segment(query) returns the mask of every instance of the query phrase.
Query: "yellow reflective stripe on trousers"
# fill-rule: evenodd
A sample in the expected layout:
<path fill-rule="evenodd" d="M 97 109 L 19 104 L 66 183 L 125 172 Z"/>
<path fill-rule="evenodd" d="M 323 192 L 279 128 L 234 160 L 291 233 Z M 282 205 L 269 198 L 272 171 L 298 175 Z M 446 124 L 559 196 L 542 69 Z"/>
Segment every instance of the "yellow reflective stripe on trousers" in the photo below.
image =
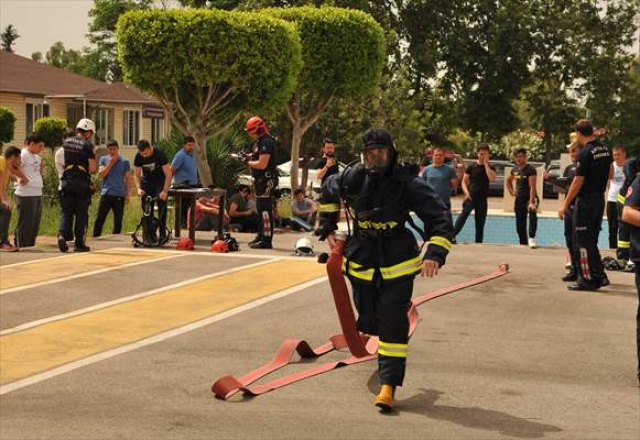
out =
<path fill-rule="evenodd" d="M 358 226 L 363 229 L 384 230 L 393 228 L 399 224 L 395 221 L 385 222 L 361 221 L 358 221 Z"/>
<path fill-rule="evenodd" d="M 406 358 L 407 356 L 408 344 L 392 343 L 388 343 L 379 341 L 378 353 L 385 356 L 393 357 Z"/>
<path fill-rule="evenodd" d="M 420 272 L 421 268 L 421 258 L 422 257 L 418 256 L 414 258 L 393 266 L 380 268 L 382 278 L 386 280 L 390 279 L 399 278 L 399 277 L 414 274 Z"/>
<path fill-rule="evenodd" d="M 616 198 L 618 202 L 624 205 L 626 201 L 626 197 L 621 194 L 617 194 Z"/>
<path fill-rule="evenodd" d="M 447 239 L 445 237 L 439 236 L 434 236 L 429 240 L 428 244 L 432 244 L 437 245 L 447 250 L 448 251 L 450 251 L 452 247 L 452 243 Z"/>
<path fill-rule="evenodd" d="M 347 270 L 346 264 L 347 260 L 343 257 L 342 271 L 356 278 L 361 279 L 367 281 L 373 281 L 374 270 L 373 268 L 363 269 L 363 266 L 354 262 L 350 261 L 348 262 L 349 266 Z"/>
<path fill-rule="evenodd" d="M 321 212 L 338 212 L 340 209 L 340 205 L 335 203 L 331 204 L 322 204 L 318 203 L 318 210 Z"/>
<path fill-rule="evenodd" d="M 631 242 L 629 241 L 624 241 L 618 240 L 617 243 L 617 247 L 619 248 L 626 249 L 630 249 L 631 245 Z"/>

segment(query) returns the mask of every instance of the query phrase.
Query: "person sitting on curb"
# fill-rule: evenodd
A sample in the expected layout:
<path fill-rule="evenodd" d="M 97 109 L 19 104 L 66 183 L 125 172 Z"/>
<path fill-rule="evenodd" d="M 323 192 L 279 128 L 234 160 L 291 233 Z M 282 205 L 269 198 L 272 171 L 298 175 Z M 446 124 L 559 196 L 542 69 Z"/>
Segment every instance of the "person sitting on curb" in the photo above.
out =
<path fill-rule="evenodd" d="M 302 229 L 306 231 L 310 231 L 313 229 L 312 225 L 315 221 L 317 206 L 313 200 L 305 196 L 303 189 L 298 188 L 294 192 L 294 198 L 292 203 L 293 223 L 293 229 Z"/>

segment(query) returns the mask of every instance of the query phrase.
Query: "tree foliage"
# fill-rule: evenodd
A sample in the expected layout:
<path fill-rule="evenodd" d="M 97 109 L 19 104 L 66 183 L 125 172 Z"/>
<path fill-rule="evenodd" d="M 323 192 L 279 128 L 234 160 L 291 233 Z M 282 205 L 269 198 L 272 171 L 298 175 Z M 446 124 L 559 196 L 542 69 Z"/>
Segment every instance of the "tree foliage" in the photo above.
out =
<path fill-rule="evenodd" d="M 1 43 L 0 50 L 12 53 L 13 52 L 13 46 L 16 40 L 20 37 L 17 32 L 16 28 L 12 24 L 8 24 L 0 35 Z"/>
<path fill-rule="evenodd" d="M 14 137 L 15 126 L 16 118 L 15 114 L 8 108 L 0 105 L 0 147 L 4 143 L 11 141 Z"/>
<path fill-rule="evenodd" d="M 117 57 L 117 44 L 115 34 L 118 20 L 122 14 L 129 11 L 146 10 L 153 6 L 153 0 L 94 0 L 94 6 L 89 12 L 89 16 L 92 20 L 89 26 L 88 38 L 93 47 L 87 51 L 88 60 L 92 67 L 93 76 L 101 80 L 122 81 L 123 77 L 122 69 Z"/>
<path fill-rule="evenodd" d="M 337 8 L 328 8 L 300 7 L 298 8 L 276 8 L 265 10 L 268 14 L 294 23 L 301 39 L 304 65 L 299 77 L 297 86 L 286 107 L 286 112 L 292 125 L 291 156 L 291 184 L 294 190 L 298 183 L 298 160 L 303 136 L 315 123 L 335 98 L 347 99 L 360 97 L 371 93 L 379 83 L 385 60 L 385 41 L 382 29 L 371 16 L 360 11 Z"/>
<path fill-rule="evenodd" d="M 132 11 L 124 14 L 119 21 L 117 30 L 119 55 L 126 79 L 138 87 L 154 94 L 171 117 L 174 124 L 183 134 L 193 135 L 196 139 L 196 152 L 201 179 L 206 186 L 212 183 L 211 171 L 206 166 L 206 140 L 231 126 L 243 112 L 250 111 L 257 113 L 282 107 L 292 93 L 302 64 L 300 39 L 292 24 L 269 16 L 247 13 L 188 9 L 189 10 L 162 10 Z"/>

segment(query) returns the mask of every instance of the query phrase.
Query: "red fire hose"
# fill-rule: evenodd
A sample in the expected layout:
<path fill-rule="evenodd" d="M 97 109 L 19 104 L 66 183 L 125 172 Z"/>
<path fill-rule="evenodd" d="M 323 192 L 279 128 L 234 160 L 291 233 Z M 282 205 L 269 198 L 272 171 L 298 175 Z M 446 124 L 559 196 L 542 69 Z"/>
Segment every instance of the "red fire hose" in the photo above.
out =
<path fill-rule="evenodd" d="M 305 340 L 289 339 L 284 341 L 271 361 L 259 368 L 239 378 L 229 375 L 221 377 L 212 384 L 212 391 L 216 397 L 225 400 L 240 391 L 249 396 L 256 396 L 301 380 L 344 366 L 371 360 L 377 358 L 378 337 L 361 336 L 356 327 L 356 318 L 350 301 L 349 292 L 342 271 L 344 241 L 337 241 L 327 262 L 327 273 L 343 333 L 331 336 L 328 341 L 314 349 Z M 352 356 L 340 361 L 327 363 L 262 384 L 248 388 L 251 384 L 265 376 L 289 364 L 295 352 L 302 358 L 316 358 L 334 350 L 348 348 Z M 409 336 L 413 334 L 417 325 L 419 316 L 416 307 L 429 300 L 498 278 L 508 272 L 508 264 L 500 264 L 497 270 L 490 274 L 468 281 L 434 291 L 413 300 L 409 312 L 410 325 Z"/>

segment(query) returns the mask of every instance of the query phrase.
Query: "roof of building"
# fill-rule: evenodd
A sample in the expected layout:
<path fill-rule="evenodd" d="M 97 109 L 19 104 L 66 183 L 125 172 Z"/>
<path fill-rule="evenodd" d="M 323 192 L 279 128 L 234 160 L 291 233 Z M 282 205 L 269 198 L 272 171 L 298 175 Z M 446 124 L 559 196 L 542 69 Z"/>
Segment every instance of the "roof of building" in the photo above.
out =
<path fill-rule="evenodd" d="M 90 101 L 141 103 L 155 103 L 155 100 L 134 87 L 119 83 L 110 84 L 49 65 L 37 62 L 10 52 L 0 51 L 0 92 L 7 92 L 45 96 L 74 97 L 83 97 Z"/>

